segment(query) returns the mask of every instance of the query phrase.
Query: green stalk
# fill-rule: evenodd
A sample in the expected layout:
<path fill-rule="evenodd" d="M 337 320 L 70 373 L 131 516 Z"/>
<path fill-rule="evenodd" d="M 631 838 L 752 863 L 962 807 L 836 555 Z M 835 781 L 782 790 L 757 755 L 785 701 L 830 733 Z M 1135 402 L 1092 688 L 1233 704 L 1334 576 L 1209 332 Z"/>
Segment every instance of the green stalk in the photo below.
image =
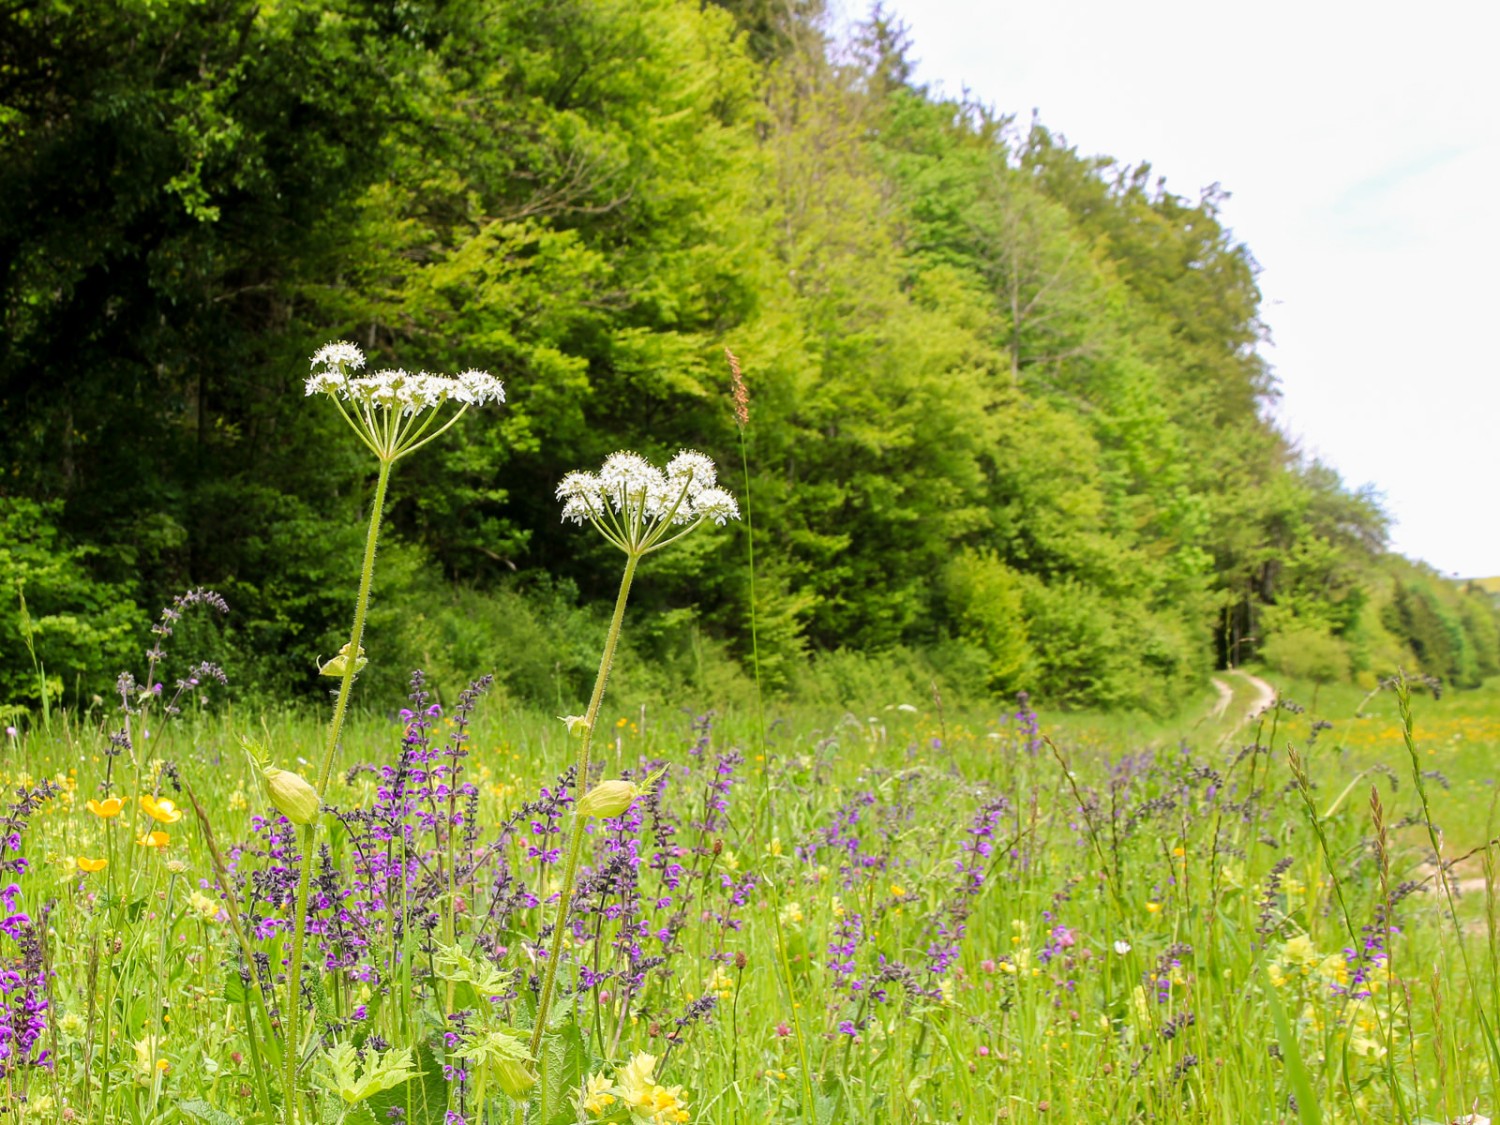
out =
<path fill-rule="evenodd" d="M 752 646 L 752 661 L 756 691 L 757 728 L 760 746 L 760 776 L 762 792 L 767 808 L 767 837 L 774 826 L 774 806 L 768 781 L 769 759 L 765 730 L 764 705 L 760 660 L 758 646 L 758 615 L 750 483 L 747 444 L 743 425 L 739 428 L 740 448 L 744 481 L 744 519 L 746 538 L 750 604 L 750 626 Z"/>
<path fill-rule="evenodd" d="M 352 630 L 339 692 L 330 724 L 324 759 L 319 772 L 316 788 L 320 799 L 325 795 L 356 671 L 372 582 L 381 519 L 393 461 L 382 458 L 373 502 Z M 315 831 L 315 825 L 307 825 L 302 832 L 302 851 L 288 979 L 284 1065 L 284 1125 L 297 1125 L 297 1070 L 299 1051 L 300 982 Z"/>
<path fill-rule="evenodd" d="M 577 764 L 575 791 L 581 798 L 587 784 L 592 738 L 622 627 L 625 608 L 636 568 L 642 556 L 637 553 L 629 552 L 594 688 L 586 715 Z M 580 857 L 586 819 L 575 812 L 555 931 L 546 969 L 530 1046 L 533 1059 L 538 1057 L 542 1036 L 548 1015 L 570 907 L 572 890 Z"/>
<path fill-rule="evenodd" d="M 770 883 L 774 898 L 772 905 L 775 927 L 776 949 L 785 984 L 788 1003 L 799 1054 L 803 1097 L 802 1116 L 804 1121 L 817 1121 L 817 1106 L 813 1090 L 809 1059 L 797 1004 L 794 977 L 787 957 L 785 939 L 781 921 L 782 899 L 779 884 Z M 925 1020 L 922 1025 L 924 1035 L 927 1027 Z"/>

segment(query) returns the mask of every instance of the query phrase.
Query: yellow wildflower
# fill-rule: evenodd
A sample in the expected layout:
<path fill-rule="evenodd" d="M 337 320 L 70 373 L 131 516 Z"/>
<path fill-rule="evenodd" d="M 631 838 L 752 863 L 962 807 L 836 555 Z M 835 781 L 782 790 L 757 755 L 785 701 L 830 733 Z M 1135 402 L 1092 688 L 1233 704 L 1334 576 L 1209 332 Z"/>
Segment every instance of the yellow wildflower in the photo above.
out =
<path fill-rule="evenodd" d="M 75 861 L 78 868 L 87 873 L 96 873 L 103 870 L 108 864 L 107 859 L 101 858 L 91 858 L 83 856 L 78 856 Z"/>
<path fill-rule="evenodd" d="M 1285 942 L 1281 950 L 1280 959 L 1287 965 L 1305 972 L 1317 965 L 1323 958 L 1306 934 L 1299 934 Z"/>
<path fill-rule="evenodd" d="M 733 979 L 721 966 L 715 966 L 713 973 L 708 977 L 704 988 L 705 994 L 711 993 L 717 995 L 720 1000 L 728 1000 L 732 996 L 735 986 Z"/>
<path fill-rule="evenodd" d="M 620 1074 L 617 1086 L 618 1092 L 636 1120 L 654 1125 L 678 1125 L 689 1120 L 681 1086 L 668 1087 L 656 1083 L 653 1072 L 658 1058 L 648 1054 L 638 1052 Z"/>
<path fill-rule="evenodd" d="M 607 1112 L 617 1099 L 613 1091 L 613 1084 L 606 1074 L 601 1073 L 587 1077 L 582 1093 L 581 1103 L 584 1110 L 595 1116 L 599 1116 Z"/>
<path fill-rule="evenodd" d="M 143 1085 L 150 1085 L 155 1071 L 166 1071 L 168 1061 L 159 1057 L 163 1043 L 159 1037 L 148 1034 L 141 1039 L 134 1042 L 136 1081 Z"/>
<path fill-rule="evenodd" d="M 118 797 L 110 797 L 103 800 L 91 799 L 86 803 L 86 809 L 101 819 L 108 819 L 118 816 L 123 810 L 125 801 Z"/>
<path fill-rule="evenodd" d="M 149 794 L 139 797 L 140 808 L 155 821 L 165 824 L 173 824 L 180 820 L 183 815 L 172 800 L 166 798 L 158 799 Z"/>
<path fill-rule="evenodd" d="M 804 920 L 805 916 L 799 903 L 794 901 L 786 904 L 780 911 L 779 920 L 783 926 L 798 927 Z"/>
<path fill-rule="evenodd" d="M 199 891 L 195 890 L 189 895 L 189 904 L 192 910 L 206 921 L 216 921 L 219 911 L 219 904 L 213 899 Z"/>
<path fill-rule="evenodd" d="M 165 848 L 169 842 L 168 834 L 159 830 L 155 830 L 137 837 L 137 843 L 142 846 L 150 848 Z"/>

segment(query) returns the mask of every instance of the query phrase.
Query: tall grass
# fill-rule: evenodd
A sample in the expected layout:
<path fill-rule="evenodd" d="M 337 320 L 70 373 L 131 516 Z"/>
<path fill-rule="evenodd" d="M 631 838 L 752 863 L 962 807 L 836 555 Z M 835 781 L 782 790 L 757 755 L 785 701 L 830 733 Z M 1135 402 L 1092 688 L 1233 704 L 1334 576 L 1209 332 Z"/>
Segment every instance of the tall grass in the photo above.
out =
<path fill-rule="evenodd" d="M 550 1059 L 550 1121 L 652 1120 L 617 1100 L 588 1109 L 587 1081 L 652 1055 L 655 1080 L 700 1122 L 1033 1120 L 1229 1122 L 1447 1122 L 1493 1109 L 1496 1074 L 1491 1045 L 1497 977 L 1493 872 L 1475 856 L 1437 876 L 1445 819 L 1486 815 L 1425 774 L 1424 715 L 1441 724 L 1452 703 L 1421 698 L 1358 792 L 1376 787 L 1377 808 L 1343 795 L 1353 774 L 1340 732 L 1284 707 L 1228 743 L 1076 737 L 1041 714 L 1055 754 L 1006 712 L 939 714 L 931 702 L 854 716 L 841 710 L 770 709 L 763 751 L 755 718 L 602 711 L 597 754 L 634 777 L 667 768 L 648 800 L 589 834 L 553 1015 L 573 1029 Z M 5 857 L 25 858 L 1 945 L 16 974 L 3 999 L 11 1029 L 42 1001 L 40 1036 L 4 1061 L 10 1105 L 35 1120 L 270 1122 L 277 1113 L 282 958 L 292 900 L 274 874 L 292 841 L 238 764 L 237 741 L 252 716 L 193 713 L 138 754 L 139 789 L 171 795 L 180 780 L 204 814 L 170 826 L 167 848 L 141 848 L 137 807 L 108 822 L 82 809 L 106 769 L 107 728 L 27 733 L 5 771 L 12 790 L 56 780 Z M 564 821 L 545 801 L 574 751 L 556 717 L 479 701 L 469 722 L 464 776 L 474 783 L 476 877 L 459 894 L 456 952 L 420 919 L 449 901 L 413 880 L 369 917 L 339 918 L 365 840 L 347 812 L 377 805 L 384 775 L 360 767 L 334 774 L 326 800 L 340 815 L 315 870 L 310 943 L 320 959 L 310 1016 L 318 1029 L 301 1075 L 332 1119 L 365 1123 L 396 1107 L 411 1121 L 513 1121 L 517 1106 L 490 1069 L 457 1056 L 477 1004 L 516 1028 L 526 1027 L 557 870 L 545 858 Z M 353 1042 L 373 1069 L 383 1047 L 414 1043 L 417 1075 L 356 1103 L 329 1094 L 329 1046 Z M 353 713 L 343 739 L 349 764 L 391 765 L 412 736 L 408 721 Z M 266 734 L 284 760 L 320 757 L 318 724 L 293 713 L 268 716 Z M 431 720 L 435 746 L 462 724 L 449 713 Z M 41 941 L 40 970 L 27 975 L 27 935 Z M 108 857 L 109 868 L 86 874 L 77 860 Z M 411 855 L 426 855 L 419 820 Z"/>

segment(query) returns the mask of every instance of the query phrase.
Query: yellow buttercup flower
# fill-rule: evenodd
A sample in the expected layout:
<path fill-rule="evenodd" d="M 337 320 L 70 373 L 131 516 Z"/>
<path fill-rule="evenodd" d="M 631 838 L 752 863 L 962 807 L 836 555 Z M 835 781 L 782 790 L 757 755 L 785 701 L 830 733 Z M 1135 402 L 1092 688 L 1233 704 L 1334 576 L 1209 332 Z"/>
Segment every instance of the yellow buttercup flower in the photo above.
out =
<path fill-rule="evenodd" d="M 137 837 L 137 843 L 148 848 L 165 848 L 170 841 L 167 833 L 159 830 L 155 830 Z"/>
<path fill-rule="evenodd" d="M 155 821 L 165 824 L 173 824 L 180 820 L 183 815 L 172 800 L 166 798 L 158 799 L 149 794 L 139 797 L 141 809 Z"/>
<path fill-rule="evenodd" d="M 118 797 L 110 797 L 103 800 L 91 799 L 86 803 L 86 809 L 102 819 L 108 819 L 118 816 L 123 810 L 125 801 Z"/>
<path fill-rule="evenodd" d="M 78 868 L 87 873 L 96 873 L 103 870 L 108 864 L 108 860 L 103 858 L 93 858 L 78 856 L 75 861 Z"/>

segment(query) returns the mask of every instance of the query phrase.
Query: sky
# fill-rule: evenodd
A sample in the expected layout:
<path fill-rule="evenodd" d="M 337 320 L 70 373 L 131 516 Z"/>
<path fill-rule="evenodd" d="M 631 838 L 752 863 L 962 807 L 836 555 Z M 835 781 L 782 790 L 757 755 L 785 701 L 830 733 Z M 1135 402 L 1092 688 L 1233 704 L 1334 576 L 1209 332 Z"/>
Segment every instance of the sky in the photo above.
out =
<path fill-rule="evenodd" d="M 1033 114 L 1085 154 L 1107 154 L 1128 165 L 1148 161 L 1170 190 L 1190 198 L 1214 182 L 1232 194 L 1220 217 L 1262 264 L 1263 311 L 1273 342 L 1263 350 L 1280 383 L 1273 414 L 1304 451 L 1337 469 L 1349 486 L 1374 485 L 1393 520 L 1392 547 L 1452 576 L 1500 576 L 1500 361 L 1491 342 L 1500 293 L 1500 66 L 1492 57 L 1500 32 L 1500 3 L 1433 0 L 1422 5 L 1272 0 L 1260 2 L 1073 0 L 888 0 L 886 5 L 911 31 L 917 80 L 948 96 L 970 95 L 1025 124 Z"/>

